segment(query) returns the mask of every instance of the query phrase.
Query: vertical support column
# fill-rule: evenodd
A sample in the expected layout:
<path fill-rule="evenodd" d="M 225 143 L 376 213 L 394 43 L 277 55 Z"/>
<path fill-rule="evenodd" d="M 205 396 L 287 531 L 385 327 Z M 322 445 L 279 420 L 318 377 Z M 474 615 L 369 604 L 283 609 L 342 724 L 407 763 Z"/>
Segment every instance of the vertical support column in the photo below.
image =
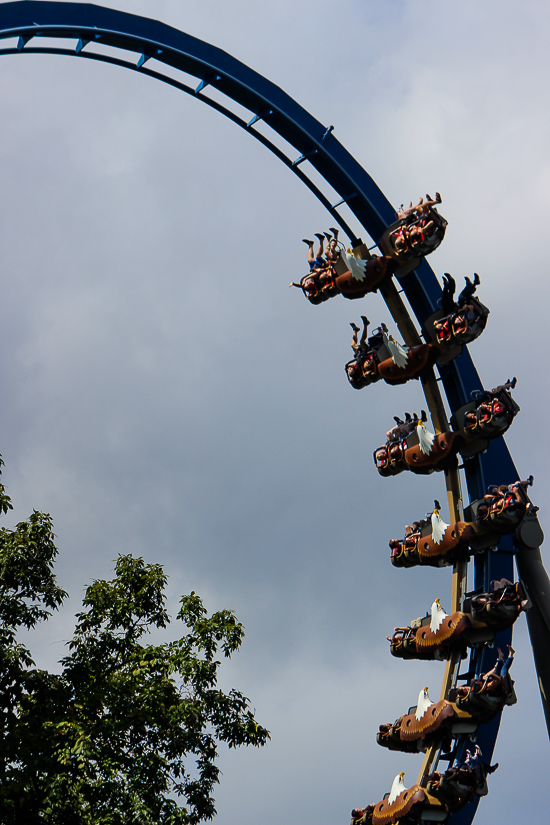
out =
<path fill-rule="evenodd" d="M 380 287 L 380 292 L 407 345 L 416 346 L 423 343 L 392 280 Z M 428 374 L 421 379 L 425 397 L 435 431 L 439 433 L 447 431 L 449 426 L 445 409 L 437 381 L 434 373 L 432 369 Z M 451 523 L 460 521 L 462 497 L 457 463 L 445 472 L 447 498 Z M 461 610 L 466 587 L 467 575 L 467 561 L 463 560 L 453 566 L 451 613 Z M 446 699 L 457 678 L 461 659 L 460 652 L 454 652 L 446 663 L 439 700 Z M 440 746 L 435 746 L 427 750 L 418 779 L 418 784 L 425 786 L 429 775 L 436 769 L 440 753 Z"/>

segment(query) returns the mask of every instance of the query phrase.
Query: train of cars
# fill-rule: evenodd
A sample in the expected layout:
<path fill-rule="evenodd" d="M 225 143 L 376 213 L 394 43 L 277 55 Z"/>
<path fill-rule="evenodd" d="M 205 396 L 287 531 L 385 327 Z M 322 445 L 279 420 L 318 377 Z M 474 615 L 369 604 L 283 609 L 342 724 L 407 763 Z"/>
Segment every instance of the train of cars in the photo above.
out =
<path fill-rule="evenodd" d="M 417 703 L 393 723 L 381 724 L 376 739 L 384 748 L 410 753 L 422 752 L 436 744 L 452 756 L 445 772 L 434 771 L 420 784 L 405 788 L 403 772 L 397 775 L 383 800 L 352 811 L 352 825 L 388 825 L 443 821 L 477 796 L 487 794 L 487 776 L 497 768 L 486 763 L 475 741 L 476 730 L 517 700 L 508 671 L 514 658 L 511 646 L 506 657 L 501 653 L 492 670 L 472 675 L 465 685 L 451 687 L 444 699 L 432 703 L 426 687 L 420 691 Z M 349 385 L 358 390 L 380 381 L 393 385 L 430 375 L 434 366 L 448 363 L 483 332 L 490 311 L 475 295 L 480 279 L 475 273 L 455 300 L 455 280 L 445 273 L 439 308 L 423 323 L 424 342 L 412 347 L 398 342 L 383 323 L 368 335 L 369 320 L 363 315 L 363 331 L 353 323 L 353 358 L 344 365 Z M 501 537 L 514 534 L 516 546 L 538 546 L 541 535 L 535 508 L 527 493 L 533 478 L 490 487 L 482 498 L 468 503 L 461 520 L 445 524 L 437 500 L 431 513 L 405 527 L 404 537 L 389 541 L 391 565 L 399 568 L 452 565 L 498 547 Z M 439 247 L 448 224 L 436 209 L 442 198 L 437 194 L 399 211 L 396 222 L 387 228 L 377 245 L 381 255 L 373 255 L 360 241 L 351 249 L 338 248 L 338 232 L 327 236 L 328 259 L 313 258 L 313 242 L 308 242 L 310 271 L 298 284 L 309 303 L 319 304 L 339 294 L 354 300 L 379 289 L 392 277 L 402 278 L 417 267 L 423 257 Z M 511 394 L 516 384 L 515 378 L 490 390 L 473 392 L 471 401 L 454 411 L 447 431 L 431 432 L 426 413 L 394 417 L 395 425 L 386 434 L 386 441 L 372 453 L 377 471 L 384 478 L 406 471 L 421 475 L 457 468 L 458 456 L 465 462 L 507 431 L 520 409 Z M 530 603 L 520 584 L 504 580 L 492 582 L 487 592 L 471 592 L 449 616 L 436 598 L 428 612 L 388 636 L 391 655 L 404 659 L 447 660 L 452 656 L 466 657 L 469 649 L 492 645 L 498 632 L 511 626 Z"/>

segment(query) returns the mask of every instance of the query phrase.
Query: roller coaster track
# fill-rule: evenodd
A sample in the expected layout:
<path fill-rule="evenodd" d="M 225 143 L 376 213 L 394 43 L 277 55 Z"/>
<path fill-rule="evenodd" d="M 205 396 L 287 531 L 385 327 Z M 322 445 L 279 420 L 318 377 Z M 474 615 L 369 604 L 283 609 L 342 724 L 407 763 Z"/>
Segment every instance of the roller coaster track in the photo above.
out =
<path fill-rule="evenodd" d="M 212 107 L 258 140 L 308 187 L 353 242 L 357 240 L 338 207 L 346 205 L 375 244 L 395 218 L 397 213 L 369 175 L 336 139 L 333 127 L 321 124 L 279 87 L 223 51 L 161 22 L 91 4 L 21 0 L 0 4 L 0 40 L 7 41 L 0 51 L 0 55 L 33 54 L 54 54 L 110 63 L 160 80 Z M 532 604 L 527 617 L 547 725 L 550 732 L 550 665 L 547 654 L 550 644 L 550 585 L 538 548 L 517 550 L 510 535 L 500 541 L 498 551 L 475 556 L 473 590 L 488 590 L 491 579 L 514 579 L 513 558 Z M 436 310 L 442 290 L 429 264 L 423 259 L 417 269 L 404 277 L 399 284 L 416 320 L 416 325 L 393 282 L 379 289 L 407 345 L 419 344 L 424 321 Z M 433 372 L 421 381 L 434 427 L 438 433 L 448 429 L 446 412 L 439 386 L 440 381 L 451 413 L 470 400 L 471 391 L 483 389 L 468 351 L 465 347 L 461 355 L 439 369 L 438 381 Z M 511 483 L 519 478 L 503 438 L 491 441 L 488 450 L 466 462 L 463 473 L 470 500 L 482 497 L 490 483 Z M 445 472 L 447 493 L 451 522 L 460 520 L 462 499 L 460 475 L 456 468 Z M 500 716 L 478 728 L 477 741 L 487 762 L 493 753 L 500 721 Z M 460 562 L 453 569 L 452 612 L 461 609 L 465 593 L 467 562 Z M 495 652 L 485 646 L 471 652 L 468 674 L 477 675 L 490 669 L 495 661 Z M 445 698 L 458 676 L 460 660 L 451 657 L 445 668 L 440 698 Z M 451 825 L 468 825 L 476 815 L 477 799 L 448 818 Z M 418 781 L 424 785 L 430 772 L 436 768 L 441 753 L 434 747 L 426 753 Z M 511 629 L 498 634 L 497 641 L 501 646 L 511 641 Z M 328 186 L 316 184 L 306 171 L 312 168 Z M 211 88 L 222 94 L 224 103 L 208 95 Z M 287 141 L 283 150 L 276 135 Z M 336 203 L 326 192 L 339 194 Z M 250 117 L 242 118 L 243 107 Z"/>

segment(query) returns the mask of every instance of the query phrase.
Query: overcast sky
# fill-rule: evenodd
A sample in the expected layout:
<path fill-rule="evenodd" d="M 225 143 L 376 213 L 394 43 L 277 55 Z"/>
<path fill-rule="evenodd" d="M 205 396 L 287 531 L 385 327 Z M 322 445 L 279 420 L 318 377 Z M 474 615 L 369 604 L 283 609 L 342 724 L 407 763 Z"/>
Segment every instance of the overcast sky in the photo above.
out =
<path fill-rule="evenodd" d="M 67 607 L 35 635 L 37 663 L 53 668 L 62 655 L 85 584 L 109 576 L 119 551 L 164 564 L 173 613 L 180 595 L 196 589 L 212 610 L 230 606 L 247 628 L 243 649 L 223 671 L 222 681 L 246 692 L 273 738 L 265 749 L 224 752 L 217 804 L 221 825 L 347 822 L 351 808 L 380 800 L 401 769 L 407 786 L 415 783 L 422 757 L 389 753 L 375 745 L 377 726 L 405 713 L 425 684 L 436 698 L 443 673 L 439 663 L 400 662 L 389 655 L 385 634 L 426 611 L 436 596 L 450 609 L 450 570 L 394 570 L 388 559 L 388 541 L 445 497 L 443 476 L 378 478 L 371 458 L 395 415 L 425 407 L 418 383 L 396 388 L 381 384 L 354 392 L 342 369 L 351 354 L 349 322 L 366 313 L 375 325 L 392 322 L 378 295 L 352 302 L 339 297 L 315 308 L 287 284 L 305 273 L 305 238 L 333 222 L 299 180 L 258 143 L 202 103 L 147 77 L 105 64 L 65 57 L 16 55 L 2 58 L 0 170 L 2 193 L 2 453 L 6 462 L 4 479 L 15 505 L 8 527 L 37 509 L 52 513 L 58 539 L 60 584 L 72 594 Z M 449 227 L 444 243 L 429 260 L 438 275 L 481 275 L 480 297 L 491 309 L 487 330 L 470 348 L 481 378 L 489 388 L 515 375 L 521 411 L 506 439 L 522 478 L 534 473 L 533 501 L 543 507 L 550 494 L 547 470 L 548 249 L 543 225 L 550 180 L 549 26 L 548 2 L 314 0 L 261 2 L 238 0 L 117 0 L 115 8 L 157 18 L 227 51 L 280 86 L 337 135 L 395 205 L 440 190 Z M 539 786 L 547 777 L 548 743 L 525 622 L 521 616 L 514 634 L 517 705 L 505 709 L 494 759 L 501 762 L 479 811 L 482 821 L 540 821 L 546 809 Z"/>

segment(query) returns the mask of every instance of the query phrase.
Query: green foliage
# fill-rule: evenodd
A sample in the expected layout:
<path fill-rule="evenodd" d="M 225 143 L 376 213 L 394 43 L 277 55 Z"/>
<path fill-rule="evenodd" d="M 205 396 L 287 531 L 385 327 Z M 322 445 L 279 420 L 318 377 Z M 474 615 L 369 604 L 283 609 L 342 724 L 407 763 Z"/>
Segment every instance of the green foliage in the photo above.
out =
<path fill-rule="evenodd" d="M 218 650 L 228 657 L 241 646 L 244 630 L 231 611 L 223 610 L 209 616 L 196 593 L 183 597 L 177 617 L 189 630 L 180 640 L 157 645 L 147 644 L 144 636 L 153 628 L 166 628 L 169 623 L 164 594 L 166 579 L 161 566 L 128 556 L 118 557 L 113 581 L 96 581 L 86 589 L 83 607 L 59 675 L 36 669 L 29 650 L 17 641 L 18 628 L 32 628 L 58 608 L 66 595 L 57 585 L 53 571 L 56 551 L 50 516 L 34 512 L 28 520 L 0 533 L 0 822 L 4 825 L 44 823 L 54 825 L 194 825 L 215 815 L 213 788 L 220 774 L 216 762 L 219 741 L 232 746 L 265 744 L 270 734 L 256 722 L 247 698 L 234 689 L 226 693 L 217 688 Z M 12 507 L 0 484 L 0 506 L 5 513 Z"/>

